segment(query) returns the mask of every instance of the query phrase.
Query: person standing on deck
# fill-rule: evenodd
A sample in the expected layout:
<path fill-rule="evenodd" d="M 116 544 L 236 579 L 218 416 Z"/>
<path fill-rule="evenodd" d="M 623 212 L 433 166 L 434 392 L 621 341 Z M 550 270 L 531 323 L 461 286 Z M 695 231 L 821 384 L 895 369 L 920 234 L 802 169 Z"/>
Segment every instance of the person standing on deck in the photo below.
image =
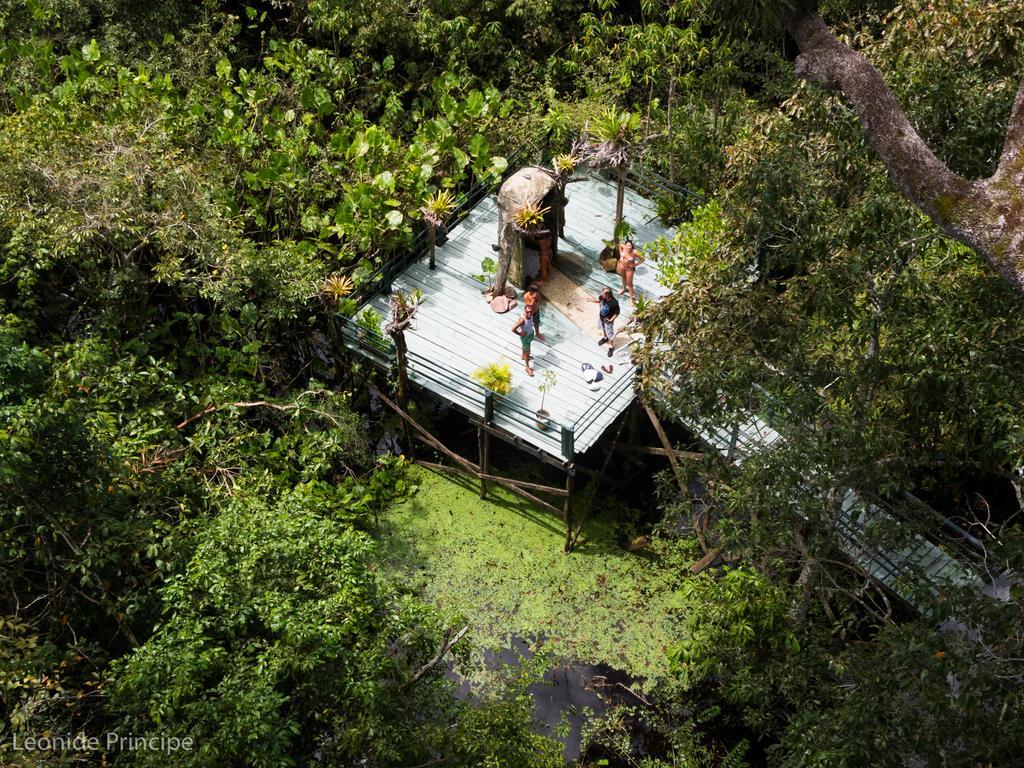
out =
<path fill-rule="evenodd" d="M 522 358 L 525 364 L 525 369 L 527 374 L 532 377 L 534 372 L 530 364 L 530 351 L 532 342 L 535 335 L 535 327 L 532 315 L 534 310 L 528 303 L 524 309 L 524 314 L 517 321 L 512 328 L 513 333 L 517 334 L 520 338 L 522 347 Z"/>
<path fill-rule="evenodd" d="M 525 293 L 524 298 L 525 306 L 532 308 L 532 319 L 534 324 L 536 339 L 544 343 L 545 337 L 541 331 L 541 314 L 540 309 L 542 300 L 539 292 L 538 285 L 535 283 L 530 285 Z"/>
<path fill-rule="evenodd" d="M 611 288 L 605 287 L 597 297 L 588 299 L 594 303 L 599 303 L 599 326 L 603 337 L 598 341 L 598 345 L 609 344 L 608 357 L 612 357 L 614 349 L 613 339 L 615 334 L 614 323 L 620 312 L 620 308 L 618 302 L 613 295 Z"/>
<path fill-rule="evenodd" d="M 634 295 L 633 280 L 635 271 L 641 260 L 632 240 L 626 239 L 619 247 L 619 256 L 616 269 L 622 280 L 622 289 L 618 293 L 622 295 L 629 293 L 630 302 L 635 304 Z"/>

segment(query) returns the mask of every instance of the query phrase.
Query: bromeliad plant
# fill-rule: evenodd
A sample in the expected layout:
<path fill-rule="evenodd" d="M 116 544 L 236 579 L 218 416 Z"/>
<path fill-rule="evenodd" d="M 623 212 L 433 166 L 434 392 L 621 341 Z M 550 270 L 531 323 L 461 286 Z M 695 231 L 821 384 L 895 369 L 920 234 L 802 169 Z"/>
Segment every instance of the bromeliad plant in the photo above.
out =
<path fill-rule="evenodd" d="M 436 231 L 438 227 L 442 226 L 447 219 L 455 209 L 455 197 L 450 190 L 439 190 L 419 209 L 428 227 L 429 237 L 429 269 L 435 270 Z"/>
<path fill-rule="evenodd" d="M 512 219 L 516 228 L 525 233 L 532 234 L 536 234 L 540 232 L 544 222 L 544 217 L 550 210 L 548 207 L 540 208 L 537 204 L 529 203 L 518 209 L 513 215 Z"/>
<path fill-rule="evenodd" d="M 574 149 L 573 153 L 561 154 L 555 157 L 552 162 L 553 174 L 557 192 L 556 203 L 557 207 L 556 211 L 557 233 L 559 237 L 564 237 L 565 206 L 568 202 L 566 195 L 566 188 L 579 162 L 580 158 Z"/>
<path fill-rule="evenodd" d="M 324 282 L 321 290 L 334 307 L 338 307 L 343 299 L 347 297 L 354 291 L 355 287 L 354 282 L 351 277 L 344 275 L 336 274 L 327 278 Z"/>

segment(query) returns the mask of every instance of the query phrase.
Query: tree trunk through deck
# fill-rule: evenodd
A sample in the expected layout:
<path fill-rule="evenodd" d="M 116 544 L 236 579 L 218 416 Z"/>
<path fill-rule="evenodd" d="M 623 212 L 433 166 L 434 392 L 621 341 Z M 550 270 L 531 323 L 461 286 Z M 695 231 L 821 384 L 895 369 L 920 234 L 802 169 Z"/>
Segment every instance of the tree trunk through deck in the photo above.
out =
<path fill-rule="evenodd" d="M 397 399 L 398 405 L 403 413 L 408 413 L 409 387 L 407 365 L 407 345 L 404 335 L 404 331 L 399 330 L 391 334 L 393 340 L 395 344 L 396 353 Z M 415 458 L 414 442 L 407 423 L 404 419 L 402 423 L 403 435 L 406 445 L 411 457 Z"/>
<path fill-rule="evenodd" d="M 1019 292 L 1024 293 L 1024 85 L 1022 81 L 1010 112 L 1003 150 L 995 173 L 987 179 L 967 179 L 956 173 L 937 157 L 911 124 L 876 68 L 862 55 L 839 40 L 816 12 L 795 12 L 786 21 L 786 27 L 801 51 L 794 66 L 796 74 L 829 90 L 841 92 L 859 117 L 868 142 L 906 198 L 930 217 L 949 235 L 970 247 Z"/>
<path fill-rule="evenodd" d="M 432 224 L 428 224 L 429 257 L 429 261 L 428 266 L 431 271 L 435 270 L 436 233 L 436 227 Z"/>
<path fill-rule="evenodd" d="M 626 166 L 622 165 L 617 168 L 617 182 L 616 205 L 614 224 L 614 230 L 612 236 L 616 250 L 619 243 L 618 236 L 618 231 L 623 218 L 626 172 Z M 617 250 L 613 255 L 618 256 Z"/>

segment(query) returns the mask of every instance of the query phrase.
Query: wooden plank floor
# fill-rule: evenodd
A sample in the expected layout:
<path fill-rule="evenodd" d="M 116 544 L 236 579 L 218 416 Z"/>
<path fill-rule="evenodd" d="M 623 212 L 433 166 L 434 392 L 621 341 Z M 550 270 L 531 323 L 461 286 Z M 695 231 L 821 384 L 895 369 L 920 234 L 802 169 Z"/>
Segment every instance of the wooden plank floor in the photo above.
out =
<path fill-rule="evenodd" d="M 574 445 L 576 454 L 586 453 L 632 401 L 634 368 L 630 360 L 628 335 L 617 335 L 613 357 L 550 304 L 544 307 L 541 329 L 547 341 L 533 341 L 533 365 L 538 375 L 528 378 L 520 358 L 520 339 L 510 331 L 521 312 L 521 307 L 506 314 L 495 314 L 480 293 L 486 286 L 475 278 L 485 258 L 498 259 L 491 245 L 497 242 L 498 212 L 496 200 L 492 196 L 479 203 L 436 251 L 436 269 L 430 272 L 425 261 L 410 266 L 394 282 L 394 289 L 420 289 L 425 297 L 413 330 L 406 334 L 412 360 L 409 373 L 413 381 L 474 415 L 483 416 L 483 393 L 469 377 L 475 369 L 492 362 L 507 361 L 513 369 L 513 391 L 505 402 L 499 400 L 494 423 L 548 454 L 562 458 L 560 425 L 575 428 Z M 621 283 L 617 275 L 604 273 L 597 260 L 605 238 L 611 234 L 615 200 L 615 186 L 598 178 L 570 184 L 566 212 L 566 238 L 560 242 L 556 266 L 593 295 L 606 284 L 617 291 Z M 623 217 L 635 227 L 637 244 L 673 233 L 659 223 L 653 204 L 627 189 Z M 545 407 L 551 414 L 552 428 L 542 431 L 535 426 L 531 415 L 540 405 L 541 372 L 554 370 L 558 380 L 545 399 Z M 634 283 L 639 292 L 656 300 L 668 292 L 657 283 L 656 267 L 644 263 L 636 272 Z M 585 362 L 599 368 L 611 362 L 615 368 L 593 392 L 582 378 L 581 367 Z M 370 303 L 384 317 L 388 316 L 388 296 L 378 295 Z M 629 301 L 621 301 L 622 317 L 617 326 L 622 328 L 631 316 Z M 458 385 L 445 381 L 438 371 L 454 376 Z M 597 308 L 594 304 L 594 324 L 597 320 Z"/>

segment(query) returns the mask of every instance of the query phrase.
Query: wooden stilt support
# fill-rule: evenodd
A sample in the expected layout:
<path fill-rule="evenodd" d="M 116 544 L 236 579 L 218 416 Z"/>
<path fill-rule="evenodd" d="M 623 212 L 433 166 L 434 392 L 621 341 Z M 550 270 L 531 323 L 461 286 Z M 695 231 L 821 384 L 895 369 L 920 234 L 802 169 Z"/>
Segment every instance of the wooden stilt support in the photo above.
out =
<path fill-rule="evenodd" d="M 664 448 L 652 447 L 633 444 L 625 443 L 617 446 L 616 451 L 624 453 L 635 453 L 649 455 L 663 456 L 667 457 L 669 454 Z M 690 460 L 699 461 L 705 457 L 702 453 L 676 450 L 673 452 L 676 457 Z"/>
<path fill-rule="evenodd" d="M 554 505 L 526 491 L 513 481 L 496 476 L 491 475 L 487 478 L 496 484 L 506 488 L 524 498 L 532 503 L 557 515 L 565 512 Z M 443 465 L 416 459 L 415 464 L 432 470 L 449 472 L 477 479 L 481 476 L 476 471 L 469 471 L 460 467 Z"/>
<path fill-rule="evenodd" d="M 486 475 L 490 473 L 489 464 L 489 433 L 481 427 L 478 428 L 478 457 L 480 469 L 480 488 L 479 495 L 482 500 L 487 497 L 487 480 Z"/>
<path fill-rule="evenodd" d="M 629 425 L 628 442 L 631 444 L 639 444 L 640 438 L 640 428 L 641 420 L 640 409 L 635 400 L 630 409 L 629 416 Z"/>
<path fill-rule="evenodd" d="M 563 507 L 563 518 L 566 530 L 566 536 L 564 550 L 568 554 L 571 550 L 573 539 L 573 500 L 572 495 L 574 487 L 575 475 L 575 467 L 570 463 L 566 468 L 566 495 Z"/>
<path fill-rule="evenodd" d="M 582 531 L 583 527 L 590 512 L 599 486 L 608 469 L 611 458 L 616 449 L 620 437 L 627 420 L 622 418 L 615 433 L 613 440 L 608 449 L 601 470 L 595 478 L 586 504 L 583 509 L 579 523 L 575 532 L 569 541 L 567 551 L 571 551 L 575 545 Z"/>
<path fill-rule="evenodd" d="M 658 416 L 648 402 L 641 400 L 642 406 L 646 412 L 665 451 L 665 454 L 669 461 L 674 475 L 684 496 L 688 494 L 689 490 L 683 482 L 678 459 L 675 450 L 670 441 Z M 699 521 L 694 514 L 692 522 L 695 535 L 702 549 L 703 553 L 707 554 L 710 549 L 707 543 Z"/>

